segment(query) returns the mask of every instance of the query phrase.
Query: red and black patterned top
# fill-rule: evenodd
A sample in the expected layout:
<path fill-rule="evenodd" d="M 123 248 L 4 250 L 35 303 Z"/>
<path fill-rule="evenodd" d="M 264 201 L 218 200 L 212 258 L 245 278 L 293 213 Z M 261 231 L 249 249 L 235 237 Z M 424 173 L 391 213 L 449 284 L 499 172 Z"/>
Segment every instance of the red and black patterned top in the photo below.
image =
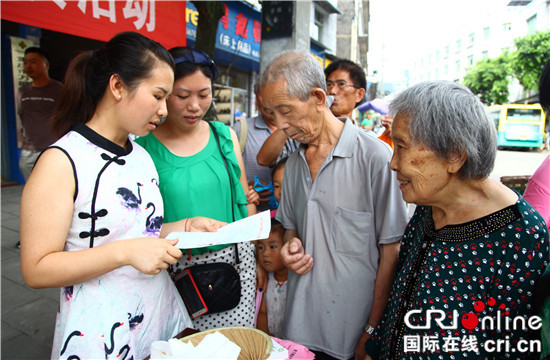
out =
<path fill-rule="evenodd" d="M 523 359 L 529 357 L 529 329 L 537 326 L 535 317 L 528 322 L 531 312 L 533 287 L 550 260 L 548 231 L 542 218 L 521 196 L 516 204 L 474 221 L 458 225 L 449 225 L 435 231 L 430 207 L 418 207 L 406 228 L 399 257 L 397 273 L 383 318 L 375 332 L 374 343 L 379 344 L 379 359 Z"/>

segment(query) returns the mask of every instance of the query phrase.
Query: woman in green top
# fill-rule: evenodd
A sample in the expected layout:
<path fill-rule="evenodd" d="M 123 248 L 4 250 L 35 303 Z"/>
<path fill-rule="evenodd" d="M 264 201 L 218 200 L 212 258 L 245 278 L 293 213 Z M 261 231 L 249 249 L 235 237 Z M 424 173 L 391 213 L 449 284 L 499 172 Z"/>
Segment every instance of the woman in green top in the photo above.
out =
<path fill-rule="evenodd" d="M 148 135 L 136 140 L 151 155 L 159 175 L 159 185 L 165 206 L 164 221 L 169 222 L 199 214 L 230 223 L 256 213 L 256 204 L 259 199 L 258 193 L 248 187 L 238 140 L 234 131 L 221 122 L 208 122 L 202 119 L 212 102 L 212 83 L 216 79 L 218 71 L 213 61 L 203 51 L 184 47 L 178 47 L 169 50 L 176 62 L 175 81 L 172 94 L 167 101 L 168 114 L 165 122 Z M 204 315 L 193 320 L 194 327 L 200 331 L 223 326 L 253 326 L 255 310 L 256 265 L 253 245 L 248 242 L 238 244 L 238 253 L 242 291 L 240 304 L 234 309 L 221 313 Z M 189 250 L 170 270 L 176 273 L 191 265 L 219 262 L 236 264 L 236 247 L 232 244 Z M 213 130 L 217 135 L 219 140 L 218 144 Z M 228 175 L 228 170 L 231 175 L 231 181 Z"/>

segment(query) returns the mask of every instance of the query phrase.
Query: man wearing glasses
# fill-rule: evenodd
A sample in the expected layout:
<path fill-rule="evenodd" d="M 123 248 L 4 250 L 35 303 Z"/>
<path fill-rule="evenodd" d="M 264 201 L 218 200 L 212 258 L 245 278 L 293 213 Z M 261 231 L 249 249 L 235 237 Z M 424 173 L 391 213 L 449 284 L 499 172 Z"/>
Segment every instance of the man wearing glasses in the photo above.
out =
<path fill-rule="evenodd" d="M 333 62 L 325 69 L 325 73 L 327 89 L 327 95 L 333 96 L 334 100 L 330 108 L 331 112 L 338 117 L 348 117 L 355 123 L 352 114 L 356 106 L 361 102 L 365 95 L 366 91 L 366 78 L 363 69 L 358 65 L 350 60 L 342 59 L 338 59 Z"/>

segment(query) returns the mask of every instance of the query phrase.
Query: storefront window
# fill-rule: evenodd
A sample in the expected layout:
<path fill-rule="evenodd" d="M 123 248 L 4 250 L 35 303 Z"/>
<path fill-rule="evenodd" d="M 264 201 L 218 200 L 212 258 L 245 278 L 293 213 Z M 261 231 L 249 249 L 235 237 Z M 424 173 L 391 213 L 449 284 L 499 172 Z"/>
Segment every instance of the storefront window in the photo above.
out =
<path fill-rule="evenodd" d="M 216 83 L 221 85 L 243 89 L 248 90 L 248 86 L 250 73 L 245 72 L 238 70 L 234 68 L 230 68 L 226 66 L 217 64 L 219 69 L 220 75 Z"/>

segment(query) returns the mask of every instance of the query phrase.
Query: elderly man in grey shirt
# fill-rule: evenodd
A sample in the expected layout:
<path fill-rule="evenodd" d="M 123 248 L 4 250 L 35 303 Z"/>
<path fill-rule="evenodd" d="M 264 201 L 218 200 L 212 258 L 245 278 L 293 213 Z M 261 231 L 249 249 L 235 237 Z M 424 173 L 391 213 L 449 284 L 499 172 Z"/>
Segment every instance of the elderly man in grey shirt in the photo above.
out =
<path fill-rule="evenodd" d="M 290 156 L 285 169 L 281 203 L 276 217 L 285 227 L 285 244 L 280 254 L 290 270 L 284 332 L 286 338 L 306 346 L 316 353 L 316 359 L 365 359 L 364 346 L 382 315 L 392 284 L 400 243 L 408 218 L 397 180 L 392 174 L 389 165 L 392 154 L 388 146 L 355 127 L 349 119 L 340 119 L 334 116 L 326 104 L 326 86 L 322 68 L 311 55 L 297 51 L 283 52 L 269 64 L 259 81 L 265 109 L 273 115 L 279 130 L 303 144 Z"/>

